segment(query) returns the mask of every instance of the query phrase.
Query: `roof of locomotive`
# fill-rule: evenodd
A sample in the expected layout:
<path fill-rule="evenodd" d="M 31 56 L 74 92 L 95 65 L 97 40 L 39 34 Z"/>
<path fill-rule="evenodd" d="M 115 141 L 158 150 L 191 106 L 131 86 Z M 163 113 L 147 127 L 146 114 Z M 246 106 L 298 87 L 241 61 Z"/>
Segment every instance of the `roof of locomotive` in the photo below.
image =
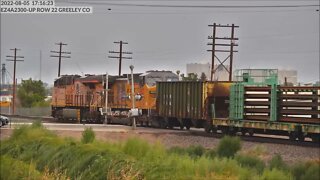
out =
<path fill-rule="evenodd" d="M 93 75 L 87 74 L 85 76 L 75 75 L 63 75 L 54 81 L 54 86 L 61 86 L 74 84 L 75 80 L 76 81 L 87 84 L 88 83 L 102 83 L 102 81 L 106 79 L 106 74 L 97 75 Z M 122 76 L 112 75 L 108 75 L 108 82 L 112 84 L 113 83 L 117 80 L 131 80 L 131 74 L 123 74 Z M 139 83 L 141 80 L 141 78 L 139 76 L 143 73 L 135 73 L 137 74 L 133 74 L 135 83 Z"/>
<path fill-rule="evenodd" d="M 60 86 L 69 85 L 73 84 L 75 79 L 81 77 L 80 75 L 62 75 L 61 77 L 57 78 L 54 82 L 54 86 Z"/>
<path fill-rule="evenodd" d="M 106 74 L 103 74 L 99 75 L 87 75 L 83 77 L 80 77 L 74 80 L 84 83 L 102 83 L 103 80 L 104 82 L 106 78 Z M 127 80 L 127 79 L 131 80 L 131 75 L 129 74 L 124 74 L 121 76 L 108 75 L 108 82 L 111 83 L 115 82 L 117 80 Z M 135 82 L 139 82 L 140 80 L 139 75 L 140 77 L 141 73 L 137 73 L 135 74 L 134 75 L 133 73 Z"/>

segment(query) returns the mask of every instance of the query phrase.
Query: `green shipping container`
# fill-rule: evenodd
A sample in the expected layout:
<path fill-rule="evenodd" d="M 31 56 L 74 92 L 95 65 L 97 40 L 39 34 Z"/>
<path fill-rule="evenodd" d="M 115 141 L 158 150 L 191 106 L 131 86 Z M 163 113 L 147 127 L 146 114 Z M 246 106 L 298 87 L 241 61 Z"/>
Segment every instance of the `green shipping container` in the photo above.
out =
<path fill-rule="evenodd" d="M 157 82 L 157 107 L 158 115 L 164 117 L 184 118 L 191 119 L 206 119 L 214 114 L 221 116 L 228 116 L 228 105 L 230 82 L 210 82 L 188 81 L 181 81 L 179 82 Z M 212 107 L 216 107 L 213 111 Z"/>

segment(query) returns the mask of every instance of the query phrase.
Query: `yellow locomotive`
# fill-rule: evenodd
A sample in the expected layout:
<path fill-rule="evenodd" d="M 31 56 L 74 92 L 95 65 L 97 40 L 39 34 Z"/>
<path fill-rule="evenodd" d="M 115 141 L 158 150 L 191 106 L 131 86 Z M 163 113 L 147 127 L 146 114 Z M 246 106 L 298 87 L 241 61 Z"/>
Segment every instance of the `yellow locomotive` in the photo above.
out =
<path fill-rule="evenodd" d="M 107 113 L 108 123 L 132 123 L 128 117 L 129 111 L 132 107 L 131 94 L 131 76 L 127 74 L 120 76 L 108 76 L 104 75 L 87 75 L 83 77 L 76 75 L 65 75 L 54 81 L 54 88 L 52 96 L 52 116 L 60 120 L 71 120 L 81 122 L 103 122 Z M 149 120 L 147 119 L 155 112 L 156 106 L 156 81 L 178 81 L 178 76 L 170 71 L 148 71 L 145 73 L 134 74 L 134 87 L 136 106 L 139 111 L 138 123 L 144 124 L 148 124 Z M 108 102 L 105 101 L 107 95 Z M 106 86 L 109 89 L 106 91 Z M 108 80 L 108 86 L 106 83 Z"/>

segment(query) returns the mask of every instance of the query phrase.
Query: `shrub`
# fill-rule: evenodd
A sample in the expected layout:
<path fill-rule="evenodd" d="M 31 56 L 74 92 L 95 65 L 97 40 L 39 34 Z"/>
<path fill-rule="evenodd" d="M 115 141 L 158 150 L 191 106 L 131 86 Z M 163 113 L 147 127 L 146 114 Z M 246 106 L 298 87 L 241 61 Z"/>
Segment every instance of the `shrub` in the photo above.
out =
<path fill-rule="evenodd" d="M 191 157 L 192 158 L 196 158 L 200 157 L 206 153 L 206 152 L 205 148 L 199 145 L 196 146 L 192 145 L 186 148 L 178 147 L 172 147 L 167 151 L 170 155 L 170 153 L 181 155 L 187 155 Z"/>
<path fill-rule="evenodd" d="M 320 178 L 320 164 L 315 163 L 313 162 L 303 163 L 299 162 L 292 166 L 291 171 L 292 175 L 294 176 L 296 180 L 319 180 Z"/>
<path fill-rule="evenodd" d="M 91 143 L 93 142 L 95 138 L 95 134 L 91 127 L 90 127 L 88 128 L 87 128 L 83 131 L 82 136 L 81 142 L 84 144 Z"/>
<path fill-rule="evenodd" d="M 283 161 L 282 157 L 278 154 L 276 154 L 271 160 L 269 165 L 270 167 L 270 169 L 274 169 L 275 168 L 281 170 L 286 170 L 284 171 L 288 170 L 288 168 L 287 164 Z"/>
<path fill-rule="evenodd" d="M 263 161 L 256 157 L 249 155 L 237 155 L 236 158 L 235 158 L 240 165 L 243 166 L 251 168 L 255 168 L 259 173 L 262 173 L 265 167 L 265 165 Z"/>
<path fill-rule="evenodd" d="M 304 175 L 307 170 L 307 167 L 305 163 L 300 162 L 295 164 L 291 167 L 291 172 L 293 176 L 294 176 L 296 180 L 300 180 L 303 175 Z"/>
<path fill-rule="evenodd" d="M 132 156 L 138 157 L 142 157 L 146 155 L 146 154 L 150 149 L 150 145 L 145 141 L 141 140 L 137 138 L 130 138 L 132 139 L 128 139 L 123 148 L 124 153 L 125 153 Z"/>
<path fill-rule="evenodd" d="M 220 141 L 217 148 L 217 154 L 221 157 L 228 157 L 226 158 L 234 157 L 234 156 L 241 148 L 241 146 L 240 139 L 237 137 L 224 136 Z"/>
<path fill-rule="evenodd" d="M 43 128 L 43 127 L 42 123 L 40 119 L 38 119 L 34 121 L 31 126 L 33 128 Z"/>
<path fill-rule="evenodd" d="M 320 165 L 318 164 L 311 164 L 307 169 L 307 170 L 303 176 L 302 175 L 301 180 L 319 180 L 320 178 Z"/>
<path fill-rule="evenodd" d="M 263 173 L 262 178 L 259 179 L 266 180 L 290 180 L 293 178 L 289 175 L 291 174 L 284 173 L 283 171 L 277 169 L 273 169 L 269 170 L 270 169 L 265 169 L 265 171 Z"/>
<path fill-rule="evenodd" d="M 189 156 L 193 158 L 201 157 L 205 152 L 205 150 L 202 146 L 198 145 L 196 146 L 189 146 L 186 150 Z"/>
<path fill-rule="evenodd" d="M 212 159 L 216 157 L 217 155 L 216 151 L 214 150 L 216 149 L 210 149 L 208 150 L 207 150 L 205 154 L 206 156 L 207 157 Z"/>
<path fill-rule="evenodd" d="M 39 101 L 41 102 L 36 102 L 32 103 L 32 107 L 50 107 L 51 103 L 50 101 Z"/>
<path fill-rule="evenodd" d="M 176 146 L 169 148 L 167 152 L 170 154 L 174 154 L 183 155 L 187 154 L 186 150 L 184 148 Z"/>
<path fill-rule="evenodd" d="M 2 156 L 1 154 L 0 159 L 1 164 L 0 167 L 0 179 L 40 179 L 41 175 L 39 171 L 36 170 L 34 165 L 32 163 L 28 164 L 22 161 L 17 160 L 12 158 L 8 156 Z"/>

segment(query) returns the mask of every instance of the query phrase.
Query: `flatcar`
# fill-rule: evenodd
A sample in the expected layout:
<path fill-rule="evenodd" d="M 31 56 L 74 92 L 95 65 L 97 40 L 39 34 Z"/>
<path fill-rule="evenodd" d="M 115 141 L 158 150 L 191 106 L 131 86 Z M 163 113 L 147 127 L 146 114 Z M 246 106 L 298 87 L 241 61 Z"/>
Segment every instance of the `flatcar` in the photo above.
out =
<path fill-rule="evenodd" d="M 177 126 L 189 128 L 191 125 L 203 128 L 208 132 L 219 132 L 232 135 L 239 133 L 250 135 L 257 133 L 288 136 L 292 140 L 304 141 L 307 136 L 318 143 L 320 139 L 320 86 L 304 86 L 300 87 L 296 86 L 292 87 L 278 85 L 277 74 L 276 70 L 265 70 L 265 74 L 258 77 L 254 77 L 250 69 L 239 71 L 236 82 L 158 82 L 157 87 L 157 112 L 158 116 L 157 120 L 161 127 L 168 127 Z"/>

